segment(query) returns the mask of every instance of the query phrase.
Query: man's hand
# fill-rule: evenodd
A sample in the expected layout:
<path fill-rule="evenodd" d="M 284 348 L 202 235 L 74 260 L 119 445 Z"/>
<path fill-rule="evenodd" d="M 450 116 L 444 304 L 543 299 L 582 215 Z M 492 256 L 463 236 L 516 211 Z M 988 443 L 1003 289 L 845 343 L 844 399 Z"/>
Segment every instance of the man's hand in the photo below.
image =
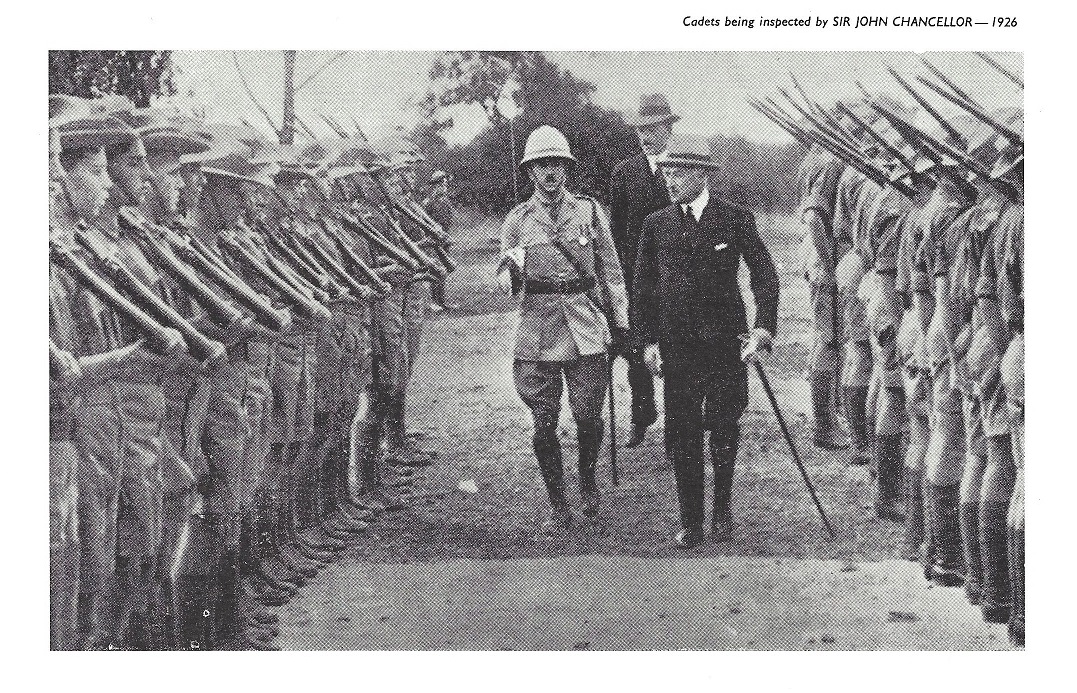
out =
<path fill-rule="evenodd" d="M 658 344 L 649 344 L 644 347 L 644 362 L 651 374 L 656 377 L 661 377 L 663 364 Z"/>
<path fill-rule="evenodd" d="M 762 363 L 771 352 L 773 343 L 773 338 L 769 331 L 762 328 L 755 328 L 747 335 L 741 337 L 743 344 L 741 350 L 741 357 L 744 362 L 749 363 L 751 362 Z"/>
<path fill-rule="evenodd" d="M 55 376 L 58 381 L 64 384 L 71 384 L 81 379 L 83 372 L 81 367 L 76 357 L 68 351 L 57 349 L 54 353 L 55 361 L 51 364 L 55 370 Z"/>

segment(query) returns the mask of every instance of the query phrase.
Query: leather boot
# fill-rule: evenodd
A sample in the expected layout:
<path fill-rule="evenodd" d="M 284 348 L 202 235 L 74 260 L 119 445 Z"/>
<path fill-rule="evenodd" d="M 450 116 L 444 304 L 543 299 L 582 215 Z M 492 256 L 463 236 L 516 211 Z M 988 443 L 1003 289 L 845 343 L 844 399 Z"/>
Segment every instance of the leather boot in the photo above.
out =
<path fill-rule="evenodd" d="M 544 525 L 544 531 L 558 531 L 569 529 L 573 524 L 565 492 L 561 450 L 556 430 L 556 422 L 552 416 L 536 420 L 536 427 L 533 439 L 533 447 L 540 470 L 549 495 L 552 511 L 551 516 Z"/>
<path fill-rule="evenodd" d="M 598 516 L 600 500 L 596 477 L 597 460 L 602 441 L 604 422 L 599 418 L 578 422 L 578 442 L 579 458 L 578 467 L 581 495 L 584 507 L 583 514 L 587 517 L 592 519 Z"/>
<path fill-rule="evenodd" d="M 220 596 L 219 566 L 222 559 L 222 550 L 219 532 L 212 515 L 206 516 L 190 515 L 182 532 L 186 537 L 183 552 L 176 558 L 175 571 L 175 586 L 177 610 L 177 640 L 182 650 L 216 650 L 216 631 L 215 626 Z"/>
<path fill-rule="evenodd" d="M 713 536 L 720 541 L 727 541 L 732 538 L 733 522 L 731 511 L 731 492 L 739 443 L 739 426 L 735 423 L 725 425 L 723 431 L 711 430 L 709 440 L 714 476 L 714 489 L 711 530 Z"/>
<path fill-rule="evenodd" d="M 981 505 L 979 520 L 979 539 L 982 557 L 983 581 L 981 591 L 981 607 L 984 620 L 989 623 L 1007 623 L 1010 619 L 1012 603 L 1008 569 L 1007 504 L 998 502 L 988 502 Z"/>
<path fill-rule="evenodd" d="M 854 450 L 851 462 L 857 465 L 865 465 L 870 464 L 872 457 L 872 432 L 868 426 L 866 411 L 868 388 L 857 386 L 845 386 L 843 390 L 846 414 L 849 420 L 849 426 Z"/>
<path fill-rule="evenodd" d="M 880 435 L 876 443 L 878 466 L 877 493 L 875 504 L 875 510 L 878 517 L 896 522 L 903 522 L 905 518 L 899 506 L 899 497 L 902 478 L 903 458 L 901 435 Z"/>
<path fill-rule="evenodd" d="M 834 397 L 833 385 L 834 374 L 830 372 L 816 372 L 811 375 L 811 391 L 813 418 L 813 441 L 816 446 L 825 449 L 843 449 L 849 447 L 850 442 L 840 429 L 833 412 L 832 402 Z"/>
<path fill-rule="evenodd" d="M 1012 645 L 1024 648 L 1025 643 L 1025 577 L 1024 573 L 1025 543 L 1023 519 L 1020 526 L 1010 525 L 1008 533 L 1008 564 L 1012 597 L 1012 607 L 1008 627 L 1008 635 Z"/>
<path fill-rule="evenodd" d="M 931 580 L 941 586 L 961 586 L 965 583 L 962 571 L 963 554 L 961 549 L 960 526 L 958 515 L 958 484 L 939 486 L 932 484 L 928 486 L 931 498 L 931 532 L 935 555 L 931 567 Z"/>
<path fill-rule="evenodd" d="M 907 561 L 920 562 L 924 536 L 924 515 L 923 482 L 922 474 L 920 470 L 904 467 L 905 529 L 905 534 L 902 549 L 902 557 Z"/>
<path fill-rule="evenodd" d="M 966 569 L 966 579 L 964 587 L 965 594 L 970 604 L 975 606 L 981 604 L 981 590 L 984 565 L 981 560 L 980 515 L 980 508 L 978 503 L 962 502 L 960 508 L 960 521 Z"/>
<path fill-rule="evenodd" d="M 80 601 L 79 610 L 83 613 L 87 631 L 82 643 L 81 649 L 97 651 L 110 649 L 118 647 L 115 628 L 114 592 L 111 588 L 99 593 L 80 594 Z"/>

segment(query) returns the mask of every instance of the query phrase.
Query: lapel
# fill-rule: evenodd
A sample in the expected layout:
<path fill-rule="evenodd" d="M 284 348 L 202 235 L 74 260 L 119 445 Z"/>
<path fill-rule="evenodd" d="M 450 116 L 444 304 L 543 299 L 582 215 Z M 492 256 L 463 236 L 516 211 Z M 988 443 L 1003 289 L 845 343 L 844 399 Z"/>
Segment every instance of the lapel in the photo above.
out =
<path fill-rule="evenodd" d="M 645 153 L 639 156 L 639 168 L 640 180 L 643 181 L 647 194 L 655 208 L 660 208 L 670 204 L 671 202 L 660 170 L 652 172 L 649 161 Z"/>
<path fill-rule="evenodd" d="M 712 192 L 705 208 L 700 216 L 697 226 L 697 232 L 693 240 L 692 247 L 696 248 L 707 243 L 718 241 L 728 242 L 730 234 L 725 217 L 722 213 L 721 204 Z"/>

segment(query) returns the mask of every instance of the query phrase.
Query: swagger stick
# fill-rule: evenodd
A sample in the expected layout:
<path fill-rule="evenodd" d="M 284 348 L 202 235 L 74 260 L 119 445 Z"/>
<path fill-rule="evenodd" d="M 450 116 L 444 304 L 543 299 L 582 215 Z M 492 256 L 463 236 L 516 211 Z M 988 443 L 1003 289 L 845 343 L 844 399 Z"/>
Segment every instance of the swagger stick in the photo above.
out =
<path fill-rule="evenodd" d="M 831 538 L 836 540 L 836 534 L 818 498 L 814 487 L 801 460 L 795 444 L 789 431 L 765 372 L 759 362 L 755 360 L 754 365 L 774 412 L 782 432 L 788 444 L 795 462 L 802 476 L 823 523 Z"/>

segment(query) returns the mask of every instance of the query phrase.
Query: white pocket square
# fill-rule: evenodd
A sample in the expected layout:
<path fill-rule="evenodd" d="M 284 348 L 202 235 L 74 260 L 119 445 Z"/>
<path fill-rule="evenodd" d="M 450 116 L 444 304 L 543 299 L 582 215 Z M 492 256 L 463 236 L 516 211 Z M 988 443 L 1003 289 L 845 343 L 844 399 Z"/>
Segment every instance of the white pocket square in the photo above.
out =
<path fill-rule="evenodd" d="M 718 244 L 714 246 L 715 251 L 720 251 L 728 247 L 728 244 L 723 242 Z"/>

